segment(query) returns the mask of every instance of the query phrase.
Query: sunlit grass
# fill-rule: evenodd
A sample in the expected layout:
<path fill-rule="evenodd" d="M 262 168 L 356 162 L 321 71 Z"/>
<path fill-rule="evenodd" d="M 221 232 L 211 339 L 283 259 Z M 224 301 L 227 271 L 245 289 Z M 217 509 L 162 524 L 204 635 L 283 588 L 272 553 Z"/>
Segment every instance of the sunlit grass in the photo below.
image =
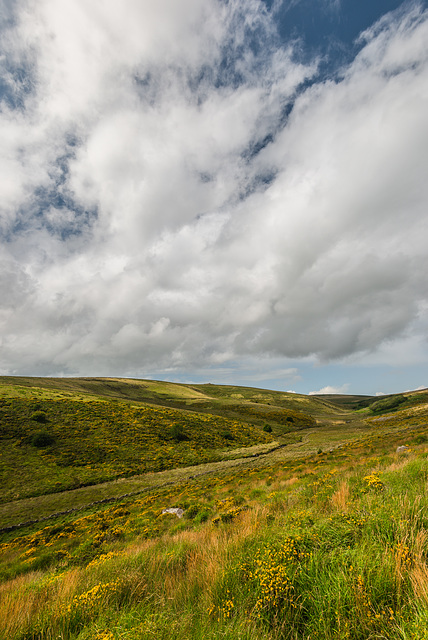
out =
<path fill-rule="evenodd" d="M 153 471 L 193 465 L 220 459 L 219 451 L 230 448 L 269 442 L 273 437 L 252 425 L 219 416 L 145 405 L 135 407 L 126 403 L 89 400 L 43 399 L 25 397 L 0 399 L 1 441 L 0 463 L 1 501 L 7 501 L 33 495 L 62 491 L 72 488 Z"/>

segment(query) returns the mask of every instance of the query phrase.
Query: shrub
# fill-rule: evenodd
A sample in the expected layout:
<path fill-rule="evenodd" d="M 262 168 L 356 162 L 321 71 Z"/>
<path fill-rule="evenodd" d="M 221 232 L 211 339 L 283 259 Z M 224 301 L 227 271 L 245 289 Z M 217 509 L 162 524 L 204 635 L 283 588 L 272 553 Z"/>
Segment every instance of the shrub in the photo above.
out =
<path fill-rule="evenodd" d="M 266 424 L 263 428 L 263 432 L 264 431 L 268 433 L 271 433 L 272 431 L 272 427 L 270 425 Z"/>
<path fill-rule="evenodd" d="M 195 523 L 200 524 L 201 524 L 205 522 L 209 519 L 210 515 L 210 513 L 208 509 L 204 509 L 198 513 L 194 519 Z"/>
<path fill-rule="evenodd" d="M 188 519 L 194 519 L 197 515 L 199 513 L 199 509 L 198 505 L 194 504 L 193 503 L 185 512 L 185 517 Z"/>
<path fill-rule="evenodd" d="M 53 435 L 45 431 L 36 433 L 32 438 L 31 444 L 36 447 L 42 448 L 50 446 L 54 443 L 55 439 L 54 439 Z"/>
<path fill-rule="evenodd" d="M 45 412 L 40 410 L 39 410 L 32 412 L 31 419 L 33 420 L 40 423 L 45 423 L 49 421 Z"/>
<path fill-rule="evenodd" d="M 171 437 L 177 442 L 178 442 L 190 439 L 188 437 L 184 432 L 183 426 L 180 424 L 174 423 L 171 429 Z"/>

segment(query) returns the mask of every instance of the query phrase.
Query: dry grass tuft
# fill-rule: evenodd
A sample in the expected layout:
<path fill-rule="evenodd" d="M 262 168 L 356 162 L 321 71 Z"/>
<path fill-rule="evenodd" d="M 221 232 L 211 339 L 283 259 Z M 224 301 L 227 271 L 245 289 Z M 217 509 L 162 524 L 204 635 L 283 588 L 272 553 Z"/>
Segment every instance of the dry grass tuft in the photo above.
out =
<path fill-rule="evenodd" d="M 0 638 L 10 638 L 27 629 L 39 618 L 51 614 L 57 617 L 61 616 L 65 608 L 75 594 L 81 579 L 81 569 L 74 569 L 58 576 L 53 576 L 51 580 L 47 580 L 45 574 L 38 572 L 33 572 L 9 581 L 0 586 Z M 43 575 L 45 579 L 41 581 Z"/>
<path fill-rule="evenodd" d="M 423 557 L 426 552 L 428 541 L 428 532 L 424 529 L 420 529 L 417 533 L 415 537 L 413 548 L 415 559 L 416 562 L 421 563 L 423 562 Z"/>
<path fill-rule="evenodd" d="M 393 462 L 387 467 L 384 470 L 388 472 L 397 472 L 401 471 L 407 466 L 409 462 L 409 458 L 408 457 L 404 458 L 399 456 L 399 454 L 395 454 L 396 460 Z"/>
<path fill-rule="evenodd" d="M 348 503 L 350 495 L 349 485 L 347 480 L 343 480 L 337 490 L 333 494 L 331 498 L 331 502 L 334 508 L 339 511 L 343 512 L 347 512 L 349 507 Z"/>
<path fill-rule="evenodd" d="M 295 476 L 293 476 L 285 481 L 284 484 L 286 486 L 291 486 L 298 482 L 299 482 L 299 478 Z"/>
<path fill-rule="evenodd" d="M 424 559 L 428 540 L 428 532 L 425 530 L 420 530 L 416 535 L 413 546 L 414 560 L 413 565 L 410 571 L 410 578 L 416 600 L 423 600 L 425 605 L 428 605 L 428 567 Z"/>
<path fill-rule="evenodd" d="M 418 600 L 422 600 L 425 605 L 428 605 L 428 566 L 423 562 L 416 562 L 410 573 L 410 578 L 412 585 L 415 597 Z"/>
<path fill-rule="evenodd" d="M 0 637 L 5 638 L 13 636 L 18 630 L 26 627 L 32 618 L 36 597 L 36 593 L 29 591 L 30 586 L 34 581 L 37 576 L 33 573 L 13 579 L 1 585 L 0 586 L 0 609 L 2 613 L 0 617 Z"/>

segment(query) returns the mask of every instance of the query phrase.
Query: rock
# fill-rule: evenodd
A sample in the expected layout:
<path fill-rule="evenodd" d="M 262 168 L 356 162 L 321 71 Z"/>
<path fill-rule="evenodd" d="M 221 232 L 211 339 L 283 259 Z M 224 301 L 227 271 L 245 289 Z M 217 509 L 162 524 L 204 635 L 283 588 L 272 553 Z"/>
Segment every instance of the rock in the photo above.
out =
<path fill-rule="evenodd" d="M 167 514 L 175 514 L 178 518 L 182 518 L 184 513 L 184 510 L 180 508 L 167 508 L 162 511 L 162 515 Z"/>
<path fill-rule="evenodd" d="M 397 446 L 396 453 L 398 454 L 407 452 L 409 449 L 409 447 L 407 445 Z"/>

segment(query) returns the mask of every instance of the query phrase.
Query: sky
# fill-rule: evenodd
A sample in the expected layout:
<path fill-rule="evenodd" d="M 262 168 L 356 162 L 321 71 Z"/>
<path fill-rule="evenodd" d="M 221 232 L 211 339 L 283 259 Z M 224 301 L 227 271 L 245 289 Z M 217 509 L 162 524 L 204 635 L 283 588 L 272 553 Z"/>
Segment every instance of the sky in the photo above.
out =
<path fill-rule="evenodd" d="M 183 0 L 0 0 L 0 375 L 112 376 L 252 386 L 304 393 L 386 394 L 428 387 L 428 10 L 427 1 L 347 0 Z"/>

